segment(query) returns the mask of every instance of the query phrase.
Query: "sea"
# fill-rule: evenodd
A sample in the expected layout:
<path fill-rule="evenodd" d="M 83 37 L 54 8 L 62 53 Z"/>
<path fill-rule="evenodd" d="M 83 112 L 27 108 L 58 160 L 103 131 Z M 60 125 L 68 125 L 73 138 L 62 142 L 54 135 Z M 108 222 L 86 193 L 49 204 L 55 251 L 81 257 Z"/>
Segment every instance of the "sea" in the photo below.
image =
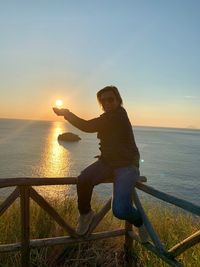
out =
<path fill-rule="evenodd" d="M 0 119 L 0 181 L 4 178 L 8 179 L 18 177 L 69 177 L 79 175 L 82 170 L 92 163 L 96 161 L 95 156 L 99 154 L 99 141 L 94 133 L 85 133 L 75 128 L 65 121 L 42 121 L 9 119 Z M 141 155 L 140 166 L 140 174 L 147 177 L 147 185 L 151 186 L 161 191 L 191 202 L 200 206 L 200 130 L 194 129 L 161 128 L 153 127 L 145 127 L 133 126 L 134 136 Z M 49 196 L 56 197 L 76 194 L 75 186 L 43 186 L 40 190 Z M 94 192 L 102 199 L 106 198 L 112 194 L 112 184 L 102 184 L 95 187 Z M 78 142 L 58 142 L 58 135 L 65 132 L 71 132 L 79 135 L 82 139 Z M 2 188 L 0 191 L 0 199 L 4 198 L 13 190 L 10 188 Z"/>

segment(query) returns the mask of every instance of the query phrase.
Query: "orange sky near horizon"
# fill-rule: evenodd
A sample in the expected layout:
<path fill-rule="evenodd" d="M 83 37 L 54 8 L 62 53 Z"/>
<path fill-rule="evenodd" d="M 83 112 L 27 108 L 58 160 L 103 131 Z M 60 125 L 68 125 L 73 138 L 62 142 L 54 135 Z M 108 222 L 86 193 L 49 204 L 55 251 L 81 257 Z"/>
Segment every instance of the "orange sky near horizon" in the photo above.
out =
<path fill-rule="evenodd" d="M 85 101 L 81 104 L 79 99 L 71 97 L 62 97 L 62 95 L 54 95 L 44 101 L 39 100 L 34 104 L 30 104 L 28 101 L 22 105 L 16 103 L 11 109 L 6 105 L 1 105 L 0 110 L 0 117 L 3 118 L 28 119 L 37 120 L 64 121 L 63 117 L 59 117 L 53 112 L 52 108 L 55 104 L 56 100 L 59 99 L 63 100 L 63 108 L 67 108 L 78 116 L 84 119 L 91 119 L 98 116 L 103 113 L 101 108 L 96 100 L 96 96 L 94 96 L 94 99 L 89 101 Z M 191 115 L 199 111 L 191 107 L 187 109 L 183 106 L 182 108 L 178 107 L 174 104 L 166 104 L 166 106 L 150 106 L 139 103 L 133 105 L 128 101 L 124 101 L 124 106 L 128 113 L 129 118 L 133 126 L 134 125 L 164 127 L 185 128 L 189 128 L 200 129 L 200 122 L 198 116 L 195 117 Z"/>

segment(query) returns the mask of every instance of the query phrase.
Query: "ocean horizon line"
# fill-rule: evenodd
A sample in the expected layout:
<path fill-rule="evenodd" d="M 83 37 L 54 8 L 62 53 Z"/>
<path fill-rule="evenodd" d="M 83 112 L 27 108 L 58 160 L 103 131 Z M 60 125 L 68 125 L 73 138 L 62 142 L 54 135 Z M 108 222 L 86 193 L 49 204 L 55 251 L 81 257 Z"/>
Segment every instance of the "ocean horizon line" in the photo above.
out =
<path fill-rule="evenodd" d="M 145 128 L 149 128 L 166 129 L 183 130 L 187 130 L 200 131 L 200 128 L 192 126 L 184 127 L 165 126 L 148 125 L 144 125 L 132 124 L 132 127 Z M 13 120 L 30 121 L 47 122 L 57 122 L 60 120 L 52 120 L 38 119 L 24 118 L 20 118 L 0 117 L 0 120 Z M 62 122 L 61 119 L 60 122 Z"/>

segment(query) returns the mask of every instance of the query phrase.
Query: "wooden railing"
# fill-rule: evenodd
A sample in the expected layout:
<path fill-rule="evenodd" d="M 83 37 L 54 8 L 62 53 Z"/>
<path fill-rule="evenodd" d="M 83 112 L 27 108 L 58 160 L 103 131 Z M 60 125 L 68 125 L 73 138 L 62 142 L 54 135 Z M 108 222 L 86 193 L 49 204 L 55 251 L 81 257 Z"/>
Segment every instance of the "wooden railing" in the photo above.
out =
<path fill-rule="evenodd" d="M 125 252 L 126 266 L 134 266 L 134 260 L 132 256 L 133 246 L 133 240 L 140 242 L 138 235 L 134 232 L 131 224 L 126 221 L 124 228 L 110 231 L 93 233 L 94 230 L 106 214 L 111 209 L 111 197 L 96 215 L 86 235 L 84 236 L 79 236 L 76 232 L 57 212 L 32 186 L 57 185 L 67 185 L 76 184 L 77 179 L 74 177 L 70 177 L 66 178 L 18 178 L 0 179 L 0 188 L 11 187 L 16 187 L 10 195 L 0 206 L 0 217 L 7 209 L 18 197 L 20 198 L 21 214 L 21 242 L 17 243 L 0 245 L 0 253 L 5 252 L 11 252 L 21 250 L 21 267 L 30 267 L 30 249 L 34 248 L 82 242 L 120 236 L 125 236 Z M 171 266 L 183 266 L 175 258 L 191 247 L 200 242 L 200 230 L 171 248 L 172 249 L 167 250 L 160 240 L 159 237 L 154 229 L 145 213 L 135 189 L 133 191 L 133 200 L 136 206 L 139 210 L 142 216 L 146 228 L 151 239 L 148 243 L 142 244 L 146 249 L 151 251 Z M 29 220 L 30 208 L 30 198 L 38 204 L 62 227 L 68 232 L 69 236 L 56 237 L 30 240 Z M 146 182 L 146 177 L 140 175 L 140 179 L 137 183 L 135 187 L 157 198 L 181 208 L 194 214 L 200 216 L 200 207 L 187 201 L 169 195 L 144 184 L 143 182 Z M 113 181 L 107 181 L 108 184 Z"/>

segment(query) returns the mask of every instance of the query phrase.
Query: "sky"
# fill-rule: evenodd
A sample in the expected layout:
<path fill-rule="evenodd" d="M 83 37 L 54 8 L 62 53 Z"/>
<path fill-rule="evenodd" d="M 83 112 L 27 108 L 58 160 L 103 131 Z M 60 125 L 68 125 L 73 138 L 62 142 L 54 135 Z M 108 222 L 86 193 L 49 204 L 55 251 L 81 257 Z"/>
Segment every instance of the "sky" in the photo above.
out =
<path fill-rule="evenodd" d="M 47 120 L 54 120 L 58 119 L 52 111 L 56 99 L 62 99 L 66 108 L 83 118 L 88 119 L 98 116 L 103 112 L 96 101 L 96 92 L 108 84 L 117 86 L 122 96 L 125 108 L 133 125 L 187 128 L 200 128 L 200 15 L 200 0 L 170 0 L 166 1 L 158 0 L 127 0 L 123 1 L 113 0 L 58 1 L 44 0 L 24 1 L 18 0 L 14 1 L 0 0 L 0 118 L 13 118 Z"/>

